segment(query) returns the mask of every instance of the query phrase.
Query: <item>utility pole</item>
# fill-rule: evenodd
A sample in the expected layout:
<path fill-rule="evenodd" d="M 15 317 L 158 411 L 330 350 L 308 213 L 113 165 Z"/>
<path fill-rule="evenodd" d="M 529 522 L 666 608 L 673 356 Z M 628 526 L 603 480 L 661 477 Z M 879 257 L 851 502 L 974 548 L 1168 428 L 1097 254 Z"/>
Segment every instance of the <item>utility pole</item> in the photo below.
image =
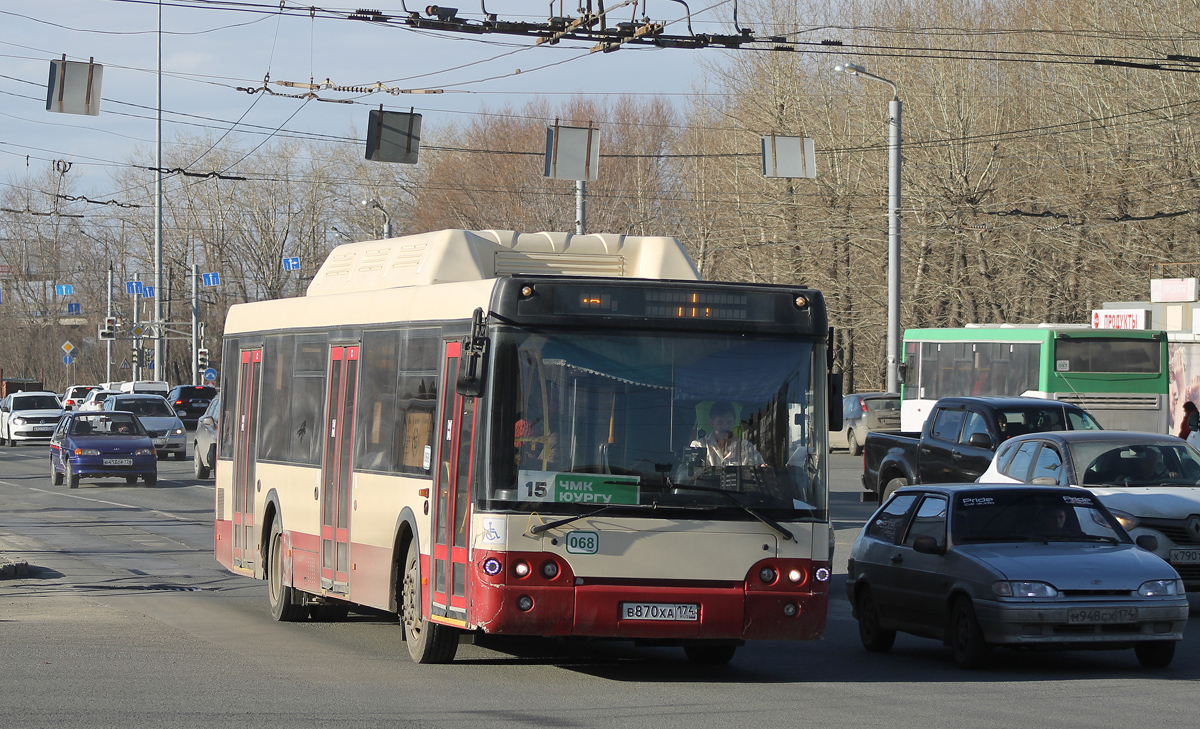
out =
<path fill-rule="evenodd" d="M 199 385 L 201 381 L 198 356 L 199 346 L 199 307 L 198 286 L 199 272 L 198 265 L 193 262 L 191 273 L 191 352 L 192 385 Z"/>

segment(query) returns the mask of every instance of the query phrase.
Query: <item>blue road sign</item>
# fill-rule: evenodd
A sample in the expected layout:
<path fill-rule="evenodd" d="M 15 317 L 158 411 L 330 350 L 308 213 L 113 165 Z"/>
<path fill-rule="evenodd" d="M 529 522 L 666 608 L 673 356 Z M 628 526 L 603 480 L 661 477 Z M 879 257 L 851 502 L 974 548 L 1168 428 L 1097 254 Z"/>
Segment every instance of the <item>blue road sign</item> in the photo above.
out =
<path fill-rule="evenodd" d="M 154 286 L 142 286 L 141 294 L 143 298 L 154 298 Z"/>
<path fill-rule="evenodd" d="M 300 259 L 296 257 L 283 258 L 283 266 L 286 271 L 298 270 L 300 267 Z"/>
<path fill-rule="evenodd" d="M 127 281 L 126 284 L 127 294 L 131 295 L 142 294 L 143 288 L 141 281 Z"/>
<path fill-rule="evenodd" d="M 69 284 L 60 284 L 55 286 L 55 291 L 56 295 L 61 296 L 68 296 L 72 295 L 73 291 L 73 286 Z"/>
<path fill-rule="evenodd" d="M 217 370 L 214 368 L 208 368 L 204 371 L 203 376 L 205 381 L 216 381 L 217 377 Z"/>
<path fill-rule="evenodd" d="M 74 357 L 69 354 L 64 355 L 62 360 L 65 365 L 71 365 L 74 361 Z"/>
<path fill-rule="evenodd" d="M 202 281 L 204 286 L 208 287 L 220 285 L 220 276 L 219 272 L 213 272 L 211 273 L 206 273 L 202 274 Z"/>
<path fill-rule="evenodd" d="M 81 303 L 67 303 L 67 312 L 69 315 L 74 314 L 81 314 Z"/>

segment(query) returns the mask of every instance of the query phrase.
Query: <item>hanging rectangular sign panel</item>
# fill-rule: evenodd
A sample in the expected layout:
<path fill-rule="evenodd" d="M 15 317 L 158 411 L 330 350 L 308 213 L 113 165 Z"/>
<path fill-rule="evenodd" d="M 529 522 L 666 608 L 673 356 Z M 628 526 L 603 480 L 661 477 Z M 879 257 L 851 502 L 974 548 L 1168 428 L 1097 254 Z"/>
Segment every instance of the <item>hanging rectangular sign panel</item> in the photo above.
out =
<path fill-rule="evenodd" d="M 366 152 L 366 159 L 372 161 L 411 164 L 417 164 L 420 142 L 422 115 L 409 112 L 390 112 L 379 109 L 370 111 L 367 131 Z"/>
<path fill-rule="evenodd" d="M 811 138 L 769 135 L 762 137 L 762 153 L 763 175 L 769 178 L 803 178 L 812 179 L 816 178 L 814 142 Z"/>
<path fill-rule="evenodd" d="M 568 127 L 555 125 L 547 128 L 544 176 L 548 178 L 581 181 L 593 181 L 597 179 L 599 146 L 599 130 L 591 127 L 586 128 Z"/>
<path fill-rule="evenodd" d="M 101 87 L 104 67 L 100 64 L 68 61 L 64 60 L 50 61 L 46 107 L 47 111 L 95 116 L 100 114 Z"/>

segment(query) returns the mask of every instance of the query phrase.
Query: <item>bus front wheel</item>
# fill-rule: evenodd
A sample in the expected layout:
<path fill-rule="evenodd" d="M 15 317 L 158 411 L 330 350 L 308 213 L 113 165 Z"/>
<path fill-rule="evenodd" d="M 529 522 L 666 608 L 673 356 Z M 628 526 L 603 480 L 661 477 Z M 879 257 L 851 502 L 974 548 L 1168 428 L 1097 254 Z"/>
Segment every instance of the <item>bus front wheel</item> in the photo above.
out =
<path fill-rule="evenodd" d="M 405 570 L 401 590 L 401 620 L 408 649 L 413 661 L 420 664 L 451 662 L 456 654 L 458 643 L 458 633 L 454 628 L 432 623 L 422 616 L 421 584 L 419 566 L 419 550 L 415 538 L 409 543 L 405 563 Z"/>

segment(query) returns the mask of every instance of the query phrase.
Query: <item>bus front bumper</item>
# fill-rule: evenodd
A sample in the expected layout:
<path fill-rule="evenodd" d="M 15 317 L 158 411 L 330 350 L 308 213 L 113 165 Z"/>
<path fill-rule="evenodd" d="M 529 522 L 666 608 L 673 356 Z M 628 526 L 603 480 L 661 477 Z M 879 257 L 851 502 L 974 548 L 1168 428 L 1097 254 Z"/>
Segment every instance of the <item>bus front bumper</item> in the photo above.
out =
<path fill-rule="evenodd" d="M 795 559 L 769 559 L 753 565 L 743 582 L 694 581 L 684 582 L 576 577 L 560 559 L 555 577 L 546 579 L 541 568 L 554 555 L 480 552 L 472 566 L 473 613 L 471 622 L 487 633 L 500 634 L 667 640 L 804 640 L 822 638 L 825 625 L 829 571 L 827 563 Z M 512 565 L 523 559 L 530 568 L 525 577 L 513 577 Z M 502 567 L 496 575 L 490 578 L 484 568 L 490 558 Z M 769 566 L 776 578 L 766 582 L 760 577 Z M 789 580 L 797 571 L 803 576 L 800 581 Z"/>

